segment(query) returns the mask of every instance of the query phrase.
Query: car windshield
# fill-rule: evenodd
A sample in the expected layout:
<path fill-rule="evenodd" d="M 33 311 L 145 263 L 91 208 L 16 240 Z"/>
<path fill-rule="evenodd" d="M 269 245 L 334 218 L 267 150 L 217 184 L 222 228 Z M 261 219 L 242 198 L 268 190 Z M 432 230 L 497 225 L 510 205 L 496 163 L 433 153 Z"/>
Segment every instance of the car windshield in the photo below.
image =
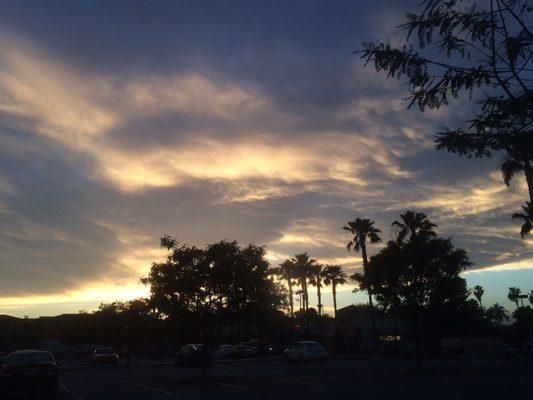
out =
<path fill-rule="evenodd" d="M 306 345 L 306 347 L 313 348 L 320 348 L 322 347 L 319 343 L 315 342 L 308 342 L 304 345 Z"/>
<path fill-rule="evenodd" d="M 111 348 L 100 348 L 95 350 L 95 354 L 99 354 L 108 355 L 116 354 L 115 350 Z"/>
<path fill-rule="evenodd" d="M 50 353 L 44 352 L 37 352 L 33 353 L 21 353 L 13 354 L 9 355 L 6 359 L 5 364 L 9 366 L 22 365 L 35 365 L 48 364 L 53 362 L 53 358 Z"/>

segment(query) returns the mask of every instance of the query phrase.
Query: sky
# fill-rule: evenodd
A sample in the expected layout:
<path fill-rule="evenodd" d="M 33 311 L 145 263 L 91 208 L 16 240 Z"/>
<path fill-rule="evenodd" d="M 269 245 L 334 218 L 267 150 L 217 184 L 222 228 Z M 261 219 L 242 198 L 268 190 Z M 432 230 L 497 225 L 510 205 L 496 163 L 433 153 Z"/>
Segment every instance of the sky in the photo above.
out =
<path fill-rule="evenodd" d="M 364 41 L 396 41 L 407 11 L 416 11 L 418 0 L 318 1 L 23 1 L 2 1 L 0 31 L 0 314 L 39 316 L 95 309 L 99 303 L 145 296 L 148 291 L 138 281 L 164 254 L 159 248 L 159 237 L 168 233 L 184 243 L 202 246 L 224 239 L 267 246 L 272 266 L 297 253 L 306 252 L 321 262 L 341 264 L 349 274 L 362 267 L 359 255 L 345 251 L 349 238 L 341 229 L 345 222 L 358 216 L 372 218 L 388 240 L 391 222 L 409 208 L 424 212 L 438 225 L 438 233 L 467 249 L 475 266 L 464 274 L 470 287 L 479 283 L 486 288 L 484 304 L 498 302 L 513 310 L 506 296 L 508 286 L 518 286 L 525 292 L 533 291 L 533 239 L 520 240 L 519 225 L 510 218 L 526 197 L 525 179 L 517 177 L 507 189 L 498 171 L 499 155 L 490 160 L 470 160 L 435 151 L 432 133 L 442 127 L 456 127 L 472 117 L 473 107 L 464 97 L 439 110 L 406 110 L 406 86 L 364 66 L 356 52 Z M 349 284 L 339 293 L 339 307 L 365 301 L 364 293 L 353 294 Z M 331 296 L 324 295 L 325 310 L 331 310 Z"/>

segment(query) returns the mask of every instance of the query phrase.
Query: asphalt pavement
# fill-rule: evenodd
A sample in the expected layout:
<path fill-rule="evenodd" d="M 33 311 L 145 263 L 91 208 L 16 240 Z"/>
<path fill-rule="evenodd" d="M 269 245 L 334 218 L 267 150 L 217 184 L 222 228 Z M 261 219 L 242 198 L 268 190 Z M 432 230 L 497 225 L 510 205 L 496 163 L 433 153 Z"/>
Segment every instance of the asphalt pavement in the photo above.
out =
<path fill-rule="evenodd" d="M 233 399 L 345 399 L 452 399 L 481 398 L 485 399 L 522 398 L 531 398 L 533 374 L 533 367 L 518 360 L 439 360 L 427 361 L 422 372 L 414 370 L 414 361 L 409 359 L 370 358 L 332 358 L 325 363 L 289 363 L 278 360 L 256 360 L 214 364 L 209 370 L 209 378 L 199 378 L 199 368 L 186 368 L 167 365 L 147 365 L 130 368 L 109 366 L 67 369 L 60 371 L 60 384 L 59 399 L 81 400 L 98 399 Z"/>

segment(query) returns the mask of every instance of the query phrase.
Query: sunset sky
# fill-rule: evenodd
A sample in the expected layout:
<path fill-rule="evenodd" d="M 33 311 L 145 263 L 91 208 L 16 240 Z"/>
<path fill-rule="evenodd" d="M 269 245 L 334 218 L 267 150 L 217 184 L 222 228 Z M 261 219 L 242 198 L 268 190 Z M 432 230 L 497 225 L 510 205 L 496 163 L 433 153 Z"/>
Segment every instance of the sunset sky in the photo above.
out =
<path fill-rule="evenodd" d="M 360 267 L 360 256 L 344 249 L 349 238 L 341 229 L 345 222 L 358 216 L 373 218 L 388 240 L 390 223 L 408 208 L 426 212 L 437 225 L 439 234 L 468 249 L 475 267 L 465 274 L 469 285 L 481 284 L 486 290 L 484 305 L 498 301 L 511 310 L 515 307 L 506 299 L 508 286 L 519 286 L 525 293 L 533 290 L 533 238 L 521 241 L 518 223 L 510 218 L 526 198 L 525 181 L 521 175 L 507 189 L 497 168 L 499 160 L 468 160 L 434 150 L 432 132 L 442 127 L 456 127 L 472 116 L 472 105 L 463 98 L 438 111 L 406 110 L 406 87 L 366 67 L 354 53 L 364 41 L 396 40 L 406 11 L 415 11 L 419 1 L 301 1 L 71 1 L 4 1 L 0 17 L 0 313 L 36 316 L 95 309 L 100 302 L 144 296 L 147 290 L 138 283 L 153 261 L 160 260 L 159 237 L 169 233 L 181 242 L 201 246 L 223 239 L 268 246 L 269 261 L 276 265 L 293 254 L 305 251 L 322 262 L 342 264 L 349 274 Z M 366 301 L 363 294 L 353 295 L 347 285 L 339 296 L 339 306 Z M 331 310 L 331 296 L 325 295 L 326 311 Z"/>

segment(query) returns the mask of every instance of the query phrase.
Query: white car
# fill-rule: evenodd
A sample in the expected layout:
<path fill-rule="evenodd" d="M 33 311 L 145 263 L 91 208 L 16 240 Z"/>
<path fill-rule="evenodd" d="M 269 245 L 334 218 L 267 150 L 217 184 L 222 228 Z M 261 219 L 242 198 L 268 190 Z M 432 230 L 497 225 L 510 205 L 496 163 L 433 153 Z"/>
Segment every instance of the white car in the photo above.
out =
<path fill-rule="evenodd" d="M 285 360 L 294 360 L 302 362 L 309 360 L 314 360 L 325 361 L 328 356 L 328 352 L 322 345 L 317 342 L 313 341 L 300 341 L 295 343 L 284 351 L 284 356 Z"/>
<path fill-rule="evenodd" d="M 226 358 L 230 355 L 233 350 L 235 346 L 227 344 L 223 345 L 221 345 L 217 347 L 214 353 L 216 359 L 222 359 Z"/>

